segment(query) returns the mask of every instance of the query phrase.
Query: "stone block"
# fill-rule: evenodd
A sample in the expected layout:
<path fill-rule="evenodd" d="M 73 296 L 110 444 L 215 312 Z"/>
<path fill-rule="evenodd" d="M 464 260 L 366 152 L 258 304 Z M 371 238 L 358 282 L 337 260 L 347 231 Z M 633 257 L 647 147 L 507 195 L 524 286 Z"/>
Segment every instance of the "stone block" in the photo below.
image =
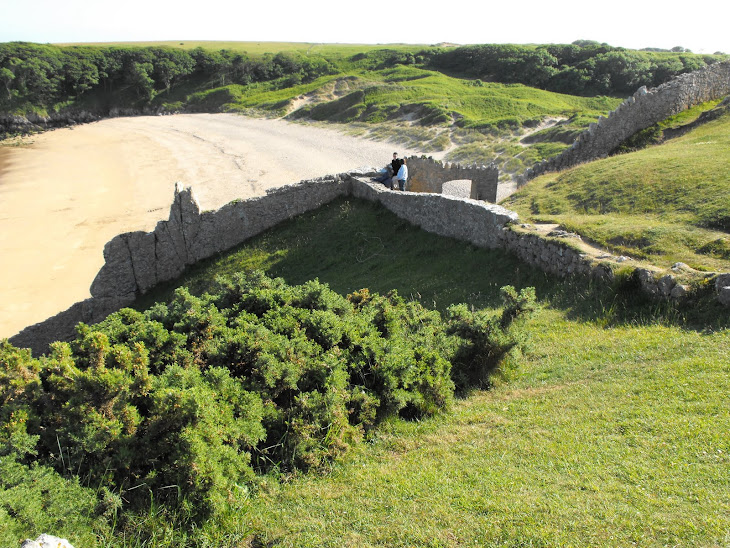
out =
<path fill-rule="evenodd" d="M 134 293 L 138 290 L 128 245 L 128 234 L 122 234 L 115 237 L 105 245 L 103 253 L 105 262 L 93 281 L 90 288 L 91 297 L 103 297 Z"/>

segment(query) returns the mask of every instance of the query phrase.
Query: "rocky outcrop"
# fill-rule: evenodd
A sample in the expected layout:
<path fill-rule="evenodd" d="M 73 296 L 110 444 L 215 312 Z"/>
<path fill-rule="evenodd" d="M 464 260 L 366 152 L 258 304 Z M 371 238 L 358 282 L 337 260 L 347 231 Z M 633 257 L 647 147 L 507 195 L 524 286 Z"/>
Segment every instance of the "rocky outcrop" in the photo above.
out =
<path fill-rule="evenodd" d="M 730 307 L 730 273 L 719 274 L 715 279 L 715 288 L 718 296 L 718 300 L 724 305 Z"/>
<path fill-rule="evenodd" d="M 145 107 L 141 109 L 129 108 L 113 108 L 107 113 L 92 112 L 83 110 L 71 110 L 43 115 L 32 113 L 22 115 L 0 114 L 0 139 L 15 135 L 21 135 L 80 124 L 98 121 L 104 118 L 111 118 L 125 116 L 154 115 L 171 114 L 162 107 Z"/>
<path fill-rule="evenodd" d="M 33 113 L 22 116 L 7 114 L 0 115 L 0 139 L 11 135 L 26 134 L 51 129 L 96 121 L 100 119 L 100 116 L 86 111 L 79 111 L 75 112 L 53 113 L 47 116 L 43 116 Z"/>

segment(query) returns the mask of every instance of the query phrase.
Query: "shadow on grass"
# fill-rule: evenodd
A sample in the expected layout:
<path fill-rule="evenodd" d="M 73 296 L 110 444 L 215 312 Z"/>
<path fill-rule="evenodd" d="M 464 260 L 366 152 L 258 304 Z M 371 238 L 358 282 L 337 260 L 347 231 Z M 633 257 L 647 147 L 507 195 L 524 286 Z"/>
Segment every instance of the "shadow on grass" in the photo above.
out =
<path fill-rule="evenodd" d="M 683 304 L 651 301 L 627 281 L 610 288 L 585 278 L 558 278 L 526 264 L 504 251 L 481 249 L 467 243 L 430 234 L 397 217 L 379 204 L 344 197 L 315 211 L 292 219 L 223 254 L 201 262 L 188 269 L 179 279 L 161 286 L 137 300 L 135 308 L 144 309 L 156 301 L 167 301 L 178 286 L 187 286 L 192 293 L 200 295 L 210 288 L 216 276 L 259 269 L 271 276 L 278 276 L 295 285 L 317 278 L 342 295 L 367 287 L 371 292 L 384 293 L 395 288 L 402 297 L 418 300 L 424 306 L 442 311 L 452 304 L 463 302 L 478 308 L 496 308 L 501 306 L 500 288 L 509 284 L 519 289 L 533 285 L 540 303 L 566 311 L 567 318 L 606 325 L 663 323 L 701 330 L 725 327 L 730 324 L 727 311 L 707 295 Z"/>

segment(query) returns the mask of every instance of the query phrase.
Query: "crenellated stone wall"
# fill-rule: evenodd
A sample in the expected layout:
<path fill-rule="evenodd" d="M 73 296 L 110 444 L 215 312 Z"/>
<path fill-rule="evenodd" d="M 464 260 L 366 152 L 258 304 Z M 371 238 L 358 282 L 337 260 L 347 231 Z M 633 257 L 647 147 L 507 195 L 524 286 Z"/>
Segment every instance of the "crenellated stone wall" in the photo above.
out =
<path fill-rule="evenodd" d="M 596 123 L 592 123 L 587 130 L 580 134 L 571 147 L 558 155 L 543 161 L 527 171 L 524 177 L 523 182 L 549 171 L 559 171 L 586 162 L 605 157 L 624 141 L 636 133 L 688 108 L 707 101 L 720 99 L 730 94 L 730 61 L 723 61 L 693 72 L 681 75 L 655 88 L 649 89 L 642 87 L 632 96 L 627 99 L 606 117 L 600 117 Z"/>
<path fill-rule="evenodd" d="M 186 267 L 215 254 L 229 249 L 285 220 L 319 207 L 340 196 L 349 193 L 349 187 L 341 175 L 333 175 L 269 190 L 266 196 L 232 202 L 215 211 L 200 212 L 197 200 L 190 188 L 184 189 L 177 183 L 168 221 L 160 221 L 153 232 L 132 232 L 119 235 L 106 244 L 104 251 L 105 263 L 91 285 L 92 298 L 120 298 L 130 302 L 139 294 L 143 294 L 159 283 L 178 277 Z"/>
<path fill-rule="evenodd" d="M 476 200 L 481 200 L 493 203 L 497 202 L 497 193 L 499 182 L 499 172 L 497 167 L 493 165 L 485 166 L 464 166 L 454 163 L 446 163 L 429 158 L 409 157 L 407 161 L 409 176 L 408 189 L 413 192 L 442 194 L 444 183 L 456 180 L 472 180 L 470 198 Z"/>
<path fill-rule="evenodd" d="M 322 206 L 340 196 L 351 195 L 379 202 L 398 215 L 431 232 L 466 240 L 480 246 L 499 247 L 503 226 L 518 219 L 516 214 L 493 204 L 432 194 L 404 193 L 387 189 L 383 185 L 367 183 L 357 177 L 361 172 L 328 176 L 268 190 L 266 196 L 232 202 L 215 211 L 201 212 L 192 190 L 177 185 L 168 220 L 159 222 L 152 232 L 132 232 L 118 235 L 104 246 L 104 264 L 91 285 L 91 298 L 75 304 L 68 309 L 45 321 L 26 328 L 10 340 L 15 346 L 31 348 L 35 354 L 44 353 L 51 341 L 71 339 L 77 322 L 97 323 L 113 312 L 132 303 L 136 297 L 162 282 L 175 279 L 189 266 L 203 259 L 231 248 L 287 219 Z"/>
<path fill-rule="evenodd" d="M 287 219 L 317 208 L 341 196 L 350 196 L 379 203 L 400 217 L 429 232 L 469 242 L 476 246 L 493 249 L 503 249 L 516 255 L 525 262 L 558 276 L 584 275 L 608 281 L 614 277 L 611 261 L 597 261 L 558 237 L 545 238 L 518 224 L 518 214 L 495 204 L 432 193 L 398 192 L 364 180 L 373 173 L 353 173 L 325 177 L 269 190 L 266 196 L 232 202 L 215 211 L 201 212 L 192 190 L 177 185 L 168 220 L 159 222 L 153 232 L 132 232 L 115 236 L 104 248 L 105 263 L 92 283 L 91 298 L 75 304 L 67 310 L 41 323 L 28 327 L 9 340 L 14 346 L 31 348 L 35 355 L 44 353 L 52 341 L 71 339 L 77 322 L 95 323 L 132 302 L 159 283 L 175 279 L 189 266 L 201 260 L 227 250 Z M 671 274 L 660 274 L 644 269 L 636 269 L 635 275 L 641 287 L 649 294 L 659 298 L 681 297 L 686 288 L 677 282 Z M 719 300 L 730 307 L 730 273 L 713 277 Z"/>

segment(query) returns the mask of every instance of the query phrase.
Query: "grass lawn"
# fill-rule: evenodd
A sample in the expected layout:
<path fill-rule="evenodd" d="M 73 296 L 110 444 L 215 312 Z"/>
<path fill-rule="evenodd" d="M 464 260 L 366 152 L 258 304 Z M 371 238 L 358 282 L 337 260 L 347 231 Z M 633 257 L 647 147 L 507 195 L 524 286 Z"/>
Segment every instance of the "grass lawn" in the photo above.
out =
<path fill-rule="evenodd" d="M 730 216 L 728 212 L 730 185 L 730 113 L 704 125 L 679 138 L 636 152 L 619 155 L 573 168 L 564 172 L 547 174 L 530 182 L 520 191 L 506 200 L 503 205 L 520 213 L 523 218 L 539 221 L 557 222 L 615 252 L 647 260 L 665 268 L 680 260 L 699 270 L 730 271 Z"/>
<path fill-rule="evenodd" d="M 265 541 L 281 546 L 725 546 L 730 540 L 730 453 L 728 393 L 730 386 L 730 331 L 709 334 L 662 326 L 620 326 L 608 328 L 569 320 L 561 310 L 543 310 L 530 325 L 532 344 L 520 368 L 491 391 L 477 393 L 457 404 L 454 412 L 424 423 L 398 423 L 380 434 L 369 446 L 327 475 L 296 478 L 287 483 L 268 482 L 249 505 L 245 521 Z"/>
<path fill-rule="evenodd" d="M 196 267 L 181 281 L 195 292 L 202 292 L 216 274 L 259 267 L 294 284 L 316 276 L 342 294 L 364 287 L 380 292 L 396 287 L 399 293 L 440 309 L 458 301 L 496 308 L 501 285 L 535 286 L 543 307 L 528 324 L 529 342 L 517 366 L 507 366 L 491 390 L 476 392 L 457 402 L 452 411 L 422 422 L 393 421 L 341 462 L 318 474 L 263 477 L 257 489 L 229 520 L 253 546 L 724 546 L 730 542 L 730 406 L 730 332 L 726 310 L 716 309 L 712 321 L 698 321 L 690 310 L 638 302 L 637 296 L 604 292 L 580 280 L 561 281 L 525 266 L 510 256 L 427 234 L 403 222 L 379 206 L 354 200 L 339 200 L 324 208 L 284 223 L 227 254 Z"/>

